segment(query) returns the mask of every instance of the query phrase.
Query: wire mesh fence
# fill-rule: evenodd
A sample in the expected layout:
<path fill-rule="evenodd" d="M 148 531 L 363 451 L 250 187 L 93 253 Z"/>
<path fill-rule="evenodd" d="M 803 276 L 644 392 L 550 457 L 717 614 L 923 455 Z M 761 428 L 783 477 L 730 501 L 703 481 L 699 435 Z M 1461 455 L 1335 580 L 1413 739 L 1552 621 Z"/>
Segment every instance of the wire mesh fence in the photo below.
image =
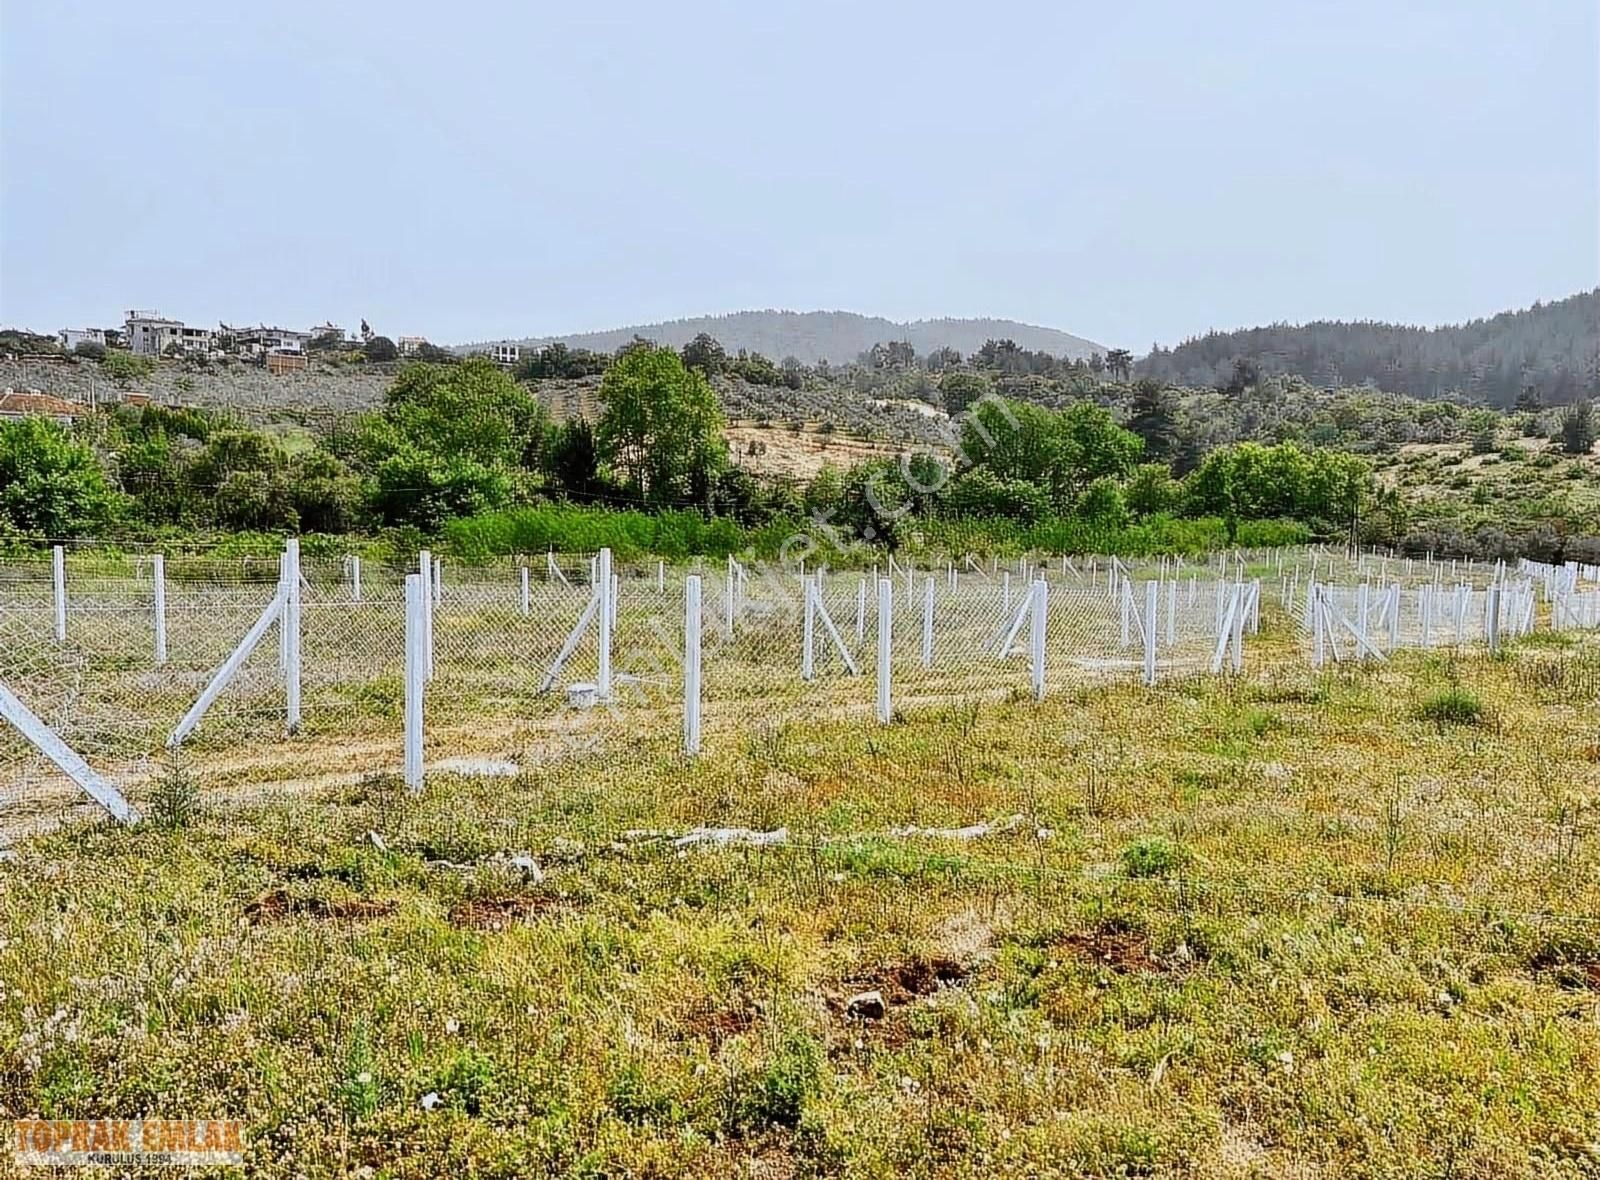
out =
<path fill-rule="evenodd" d="M 1363 628 L 1375 650 L 1480 639 L 1485 599 L 1497 586 L 1515 601 L 1501 610 L 1593 626 L 1596 590 L 1569 573 L 1463 566 L 1447 591 L 1445 565 L 1310 551 L 1231 554 L 1199 563 L 1083 558 L 954 561 L 850 571 L 708 560 L 673 567 L 659 561 L 612 562 L 610 555 L 552 555 L 460 567 L 427 555 L 395 566 L 345 559 L 229 558 L 219 553 L 110 555 L 86 551 L 0 563 L 0 685 L 141 810 L 168 775 L 187 775 L 214 796 L 236 797 L 399 772 L 406 756 L 407 576 L 417 574 L 427 601 L 417 766 L 494 773 L 641 744 L 732 743 L 782 720 L 838 719 L 876 725 L 904 713 L 1095 686 L 1241 670 L 1260 621 L 1263 585 L 1278 579 L 1281 603 L 1312 633 L 1311 589 L 1329 611 L 1328 632 Z M 0 832 L 52 821 L 87 807 L 83 785 L 15 724 L 0 731 Z M 698 600 L 698 659 L 685 662 L 692 581 Z M 1539 584 L 1565 606 L 1530 609 Z M 1342 632 L 1328 646 L 1359 650 Z"/>

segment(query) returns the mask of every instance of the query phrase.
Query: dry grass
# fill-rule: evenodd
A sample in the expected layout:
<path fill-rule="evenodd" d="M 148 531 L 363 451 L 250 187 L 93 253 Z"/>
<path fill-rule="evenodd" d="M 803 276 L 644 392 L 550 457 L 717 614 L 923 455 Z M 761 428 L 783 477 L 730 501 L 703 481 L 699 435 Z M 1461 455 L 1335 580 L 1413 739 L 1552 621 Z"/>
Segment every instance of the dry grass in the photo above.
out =
<path fill-rule="evenodd" d="M 77 827 L 25 843 L 0 871 L 0 1115 L 245 1117 L 254 1175 L 398 1175 L 1586 1177 L 1600 1173 L 1600 652 L 1589 639 L 1524 644 L 1501 659 L 1408 652 L 1385 664 L 1312 673 L 1281 621 L 1270 618 L 1242 677 L 1076 687 L 1045 700 L 912 706 L 887 729 L 848 715 L 787 722 L 684 763 L 670 718 L 633 722 L 632 739 L 547 761 L 514 780 L 436 776 L 417 798 L 382 776 L 237 803 L 218 795 L 182 830 Z M 666 835 L 703 825 L 789 830 L 782 845 L 677 847 Z M 1450 687 L 1484 703 L 1476 725 L 1436 724 L 1420 705 Z M 882 1018 L 852 1016 L 848 997 L 869 988 L 884 995 Z M 974 839 L 928 833 L 981 821 L 992 830 Z"/>

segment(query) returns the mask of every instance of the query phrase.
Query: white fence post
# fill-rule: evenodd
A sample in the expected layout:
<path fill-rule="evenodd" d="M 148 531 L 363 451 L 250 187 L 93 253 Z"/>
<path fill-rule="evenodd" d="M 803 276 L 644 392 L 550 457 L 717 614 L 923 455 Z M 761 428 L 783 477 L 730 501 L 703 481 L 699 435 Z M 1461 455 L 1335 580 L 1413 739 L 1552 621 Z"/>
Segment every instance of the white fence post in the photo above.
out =
<path fill-rule="evenodd" d="M 601 700 L 609 700 L 612 688 L 612 632 L 615 619 L 615 586 L 611 570 L 612 556 L 610 548 L 602 548 L 599 553 L 597 567 L 597 589 L 600 596 L 598 642 L 598 668 L 597 691 Z"/>
<path fill-rule="evenodd" d="M 1031 686 L 1035 700 L 1042 700 L 1045 695 L 1045 636 L 1048 596 L 1048 584 L 1041 578 L 1033 583 L 1030 625 L 1030 666 Z"/>
<path fill-rule="evenodd" d="M 164 571 L 164 555 L 156 554 L 153 558 L 154 624 L 154 658 L 157 665 L 165 664 L 168 658 L 166 607 L 166 589 Z"/>
<path fill-rule="evenodd" d="M 442 603 L 442 558 L 435 557 L 433 563 L 433 572 L 430 586 L 432 597 L 432 603 L 437 604 Z"/>
<path fill-rule="evenodd" d="M 423 787 L 423 731 L 424 717 L 423 700 L 426 665 L 425 639 L 426 623 L 426 589 L 421 573 L 407 575 L 405 585 L 404 781 L 407 788 L 417 792 Z"/>
<path fill-rule="evenodd" d="M 1158 587 L 1156 581 L 1152 580 L 1146 582 L 1145 616 L 1142 629 L 1144 642 L 1144 684 L 1153 686 L 1156 676 L 1156 622 L 1158 595 Z"/>
<path fill-rule="evenodd" d="M 856 619 L 856 637 L 858 644 L 864 639 L 865 629 L 866 585 L 866 578 L 858 578 L 858 585 Z"/>
<path fill-rule="evenodd" d="M 684 753 L 691 755 L 699 754 L 701 746 L 701 601 L 702 593 L 701 578 L 697 575 L 688 575 L 685 584 L 685 608 L 684 631 L 685 641 L 684 674 Z"/>
<path fill-rule="evenodd" d="M 803 680 L 813 680 L 815 672 L 815 618 L 816 614 L 815 587 L 811 576 L 802 576 L 802 583 L 804 602 L 803 644 L 801 676 Z"/>
<path fill-rule="evenodd" d="M 351 581 L 351 596 L 353 602 L 358 603 L 362 602 L 362 589 L 361 558 L 357 555 L 352 555 L 349 559 L 349 566 Z"/>
<path fill-rule="evenodd" d="M 1133 607 L 1131 585 L 1127 580 L 1123 580 L 1121 595 L 1121 632 L 1120 636 L 1121 646 L 1126 647 L 1131 643 L 1131 626 Z"/>
<path fill-rule="evenodd" d="M 65 642 L 67 635 L 67 605 L 65 575 L 64 548 L 57 544 L 52 551 L 53 597 L 55 638 L 57 642 Z"/>
<path fill-rule="evenodd" d="M 1497 582 L 1490 585 L 1486 593 L 1486 622 L 1488 649 L 1491 656 L 1498 653 L 1500 643 L 1501 585 Z"/>
<path fill-rule="evenodd" d="M 295 538 L 288 538 L 285 548 L 285 564 L 284 608 L 279 624 L 286 636 L 285 653 L 286 722 L 289 733 L 295 732 L 301 724 L 301 584 L 299 541 Z"/>
<path fill-rule="evenodd" d="M 934 580 L 932 576 L 927 576 L 924 582 L 921 661 L 924 668 L 931 667 L 933 650 L 934 592 Z"/>
<path fill-rule="evenodd" d="M 878 580 L 877 718 L 880 722 L 888 723 L 892 715 L 891 691 L 893 582 L 890 578 L 884 577 Z"/>
<path fill-rule="evenodd" d="M 432 582 L 435 568 L 429 551 L 424 549 L 419 552 L 419 574 L 422 580 L 423 606 L 424 615 L 422 625 L 423 674 L 425 679 L 432 679 L 434 666 L 433 647 L 433 611 L 434 595 L 432 589 Z"/>
<path fill-rule="evenodd" d="M 725 587 L 725 630 L 731 638 L 735 628 L 736 571 L 734 558 L 730 555 L 726 560 Z"/>
<path fill-rule="evenodd" d="M 520 596 L 521 614 L 527 618 L 531 612 L 530 569 L 525 564 L 520 571 Z"/>

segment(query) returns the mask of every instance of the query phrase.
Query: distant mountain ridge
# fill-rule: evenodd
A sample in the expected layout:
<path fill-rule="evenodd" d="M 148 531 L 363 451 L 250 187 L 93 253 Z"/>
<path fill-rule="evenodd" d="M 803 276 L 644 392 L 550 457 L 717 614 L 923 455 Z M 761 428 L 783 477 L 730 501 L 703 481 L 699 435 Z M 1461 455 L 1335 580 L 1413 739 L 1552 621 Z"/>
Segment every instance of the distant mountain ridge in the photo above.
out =
<path fill-rule="evenodd" d="M 1086 359 L 1093 353 L 1106 354 L 1106 346 L 1060 330 L 1003 319 L 983 318 L 948 318 L 903 322 L 845 311 L 796 311 L 765 309 L 621 327 L 610 330 L 521 339 L 518 344 L 535 347 L 556 342 L 600 352 L 613 352 L 637 336 L 679 349 L 703 331 L 716 338 L 730 354 L 742 349 L 758 352 L 777 362 L 791 356 L 809 365 L 825 360 L 832 364 L 849 363 L 877 343 L 899 340 L 909 341 L 920 355 L 950 346 L 969 356 L 990 339 L 1011 339 L 1021 347 L 1074 359 Z"/>
<path fill-rule="evenodd" d="M 1290 373 L 1327 386 L 1369 383 L 1385 390 L 1427 399 L 1460 394 L 1508 407 L 1527 391 L 1548 405 L 1567 404 L 1582 396 L 1600 396 L 1600 288 L 1550 302 L 1453 325 L 1422 327 L 1371 321 L 1320 321 L 1211 332 L 1169 349 L 1157 348 L 1138 362 L 1137 374 L 1177 384 L 1200 386 L 1229 384 L 1237 363 L 1244 362 L 1264 373 Z"/>

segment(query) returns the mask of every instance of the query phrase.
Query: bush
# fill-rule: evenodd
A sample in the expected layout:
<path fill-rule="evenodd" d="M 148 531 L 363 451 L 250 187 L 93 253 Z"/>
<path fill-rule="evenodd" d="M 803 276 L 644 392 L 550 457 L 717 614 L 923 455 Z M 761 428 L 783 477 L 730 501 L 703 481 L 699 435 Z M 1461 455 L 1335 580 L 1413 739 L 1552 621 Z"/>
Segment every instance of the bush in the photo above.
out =
<path fill-rule="evenodd" d="M 1187 848 L 1161 837 L 1144 837 L 1126 847 L 1121 854 L 1122 865 L 1127 876 L 1135 878 L 1171 877 L 1189 865 L 1192 855 Z"/>
<path fill-rule="evenodd" d="M 1458 685 L 1453 685 L 1424 699 L 1418 707 L 1418 716 L 1439 725 L 1475 725 L 1482 719 L 1484 708 L 1479 698 L 1469 690 Z"/>

